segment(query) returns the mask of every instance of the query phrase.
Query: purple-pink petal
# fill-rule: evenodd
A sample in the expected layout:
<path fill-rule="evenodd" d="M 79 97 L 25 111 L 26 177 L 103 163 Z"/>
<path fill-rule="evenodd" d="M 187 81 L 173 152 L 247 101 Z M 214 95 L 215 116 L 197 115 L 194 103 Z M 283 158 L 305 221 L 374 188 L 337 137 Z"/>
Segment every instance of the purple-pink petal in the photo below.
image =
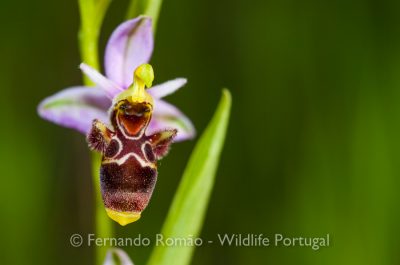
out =
<path fill-rule="evenodd" d="M 148 136 L 149 135 L 155 132 L 167 129 L 177 129 L 178 131 L 175 141 L 182 141 L 194 138 L 196 132 L 194 127 L 190 120 L 176 107 L 162 100 L 156 100 L 154 109 L 153 113 L 153 117 L 150 123 L 147 132 Z"/>
<path fill-rule="evenodd" d="M 108 98 L 112 100 L 115 96 L 124 90 L 118 85 L 114 82 L 108 79 L 101 74 L 96 70 L 88 65 L 84 63 L 80 63 L 80 68 L 83 72 L 86 75 L 100 88 L 104 91 Z"/>
<path fill-rule="evenodd" d="M 133 81 L 133 72 L 138 66 L 149 61 L 153 50 L 153 42 L 152 23 L 149 17 L 141 16 L 134 19 L 122 23 L 112 34 L 108 42 L 105 53 L 105 60 L 104 64 L 106 76 L 123 88 L 127 88 Z"/>
<path fill-rule="evenodd" d="M 108 123 L 108 118 L 107 111 L 111 104 L 111 101 L 107 97 L 104 91 L 98 88 L 82 87 L 74 87 L 68 88 L 44 99 L 38 106 L 38 113 L 42 118 L 62 126 L 74 129 L 82 133 L 87 134 L 90 130 L 93 119 L 98 119 L 104 122 Z"/>
<path fill-rule="evenodd" d="M 183 78 L 175 78 L 177 79 L 170 80 L 161 84 L 154 86 L 147 90 L 154 98 L 159 99 L 171 94 L 175 92 L 180 88 L 184 86 L 187 82 L 187 79 Z"/>

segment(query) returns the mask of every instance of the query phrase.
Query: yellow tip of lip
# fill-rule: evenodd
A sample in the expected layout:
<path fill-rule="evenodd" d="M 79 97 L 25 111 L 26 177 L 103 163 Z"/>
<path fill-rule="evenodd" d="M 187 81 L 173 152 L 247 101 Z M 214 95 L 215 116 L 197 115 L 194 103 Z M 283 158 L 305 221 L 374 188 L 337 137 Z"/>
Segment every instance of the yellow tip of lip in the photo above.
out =
<path fill-rule="evenodd" d="M 130 223 L 137 221 L 141 217 L 141 213 L 139 212 L 121 212 L 106 208 L 106 212 L 109 217 L 113 220 L 117 222 L 122 226 L 124 226 Z"/>

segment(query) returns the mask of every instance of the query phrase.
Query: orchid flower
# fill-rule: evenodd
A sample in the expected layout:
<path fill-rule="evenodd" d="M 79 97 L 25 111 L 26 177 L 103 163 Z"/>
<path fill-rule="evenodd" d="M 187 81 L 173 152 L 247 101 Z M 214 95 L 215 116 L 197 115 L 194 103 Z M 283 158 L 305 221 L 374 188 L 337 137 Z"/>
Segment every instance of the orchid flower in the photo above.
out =
<path fill-rule="evenodd" d="M 105 260 L 103 264 L 104 265 L 114 265 L 118 264 L 125 265 L 134 265 L 127 254 L 121 249 L 117 248 L 112 248 L 107 251 L 107 252 Z M 118 262 L 117 263 L 114 258 L 115 256 L 118 260 Z"/>
<path fill-rule="evenodd" d="M 38 107 L 38 113 L 43 118 L 59 125 L 77 130 L 82 133 L 86 134 L 90 131 L 94 118 L 107 123 L 109 120 L 107 112 L 111 106 L 113 98 L 129 87 L 133 81 L 133 72 L 140 65 L 149 62 L 153 49 L 152 21 L 149 17 L 141 16 L 125 22 L 118 26 L 111 36 L 106 47 L 104 60 L 105 76 L 100 73 L 90 66 L 82 63 L 79 68 L 95 83 L 94 87 L 77 86 L 65 89 L 43 100 Z M 163 100 L 161 98 L 173 93 L 187 83 L 185 78 L 177 78 L 152 87 L 147 91 L 154 99 L 154 105 L 153 116 L 148 128 L 149 134 L 168 128 L 177 129 L 178 133 L 174 141 L 181 141 L 193 138 L 195 134 L 195 130 L 191 122 L 179 109 Z"/>

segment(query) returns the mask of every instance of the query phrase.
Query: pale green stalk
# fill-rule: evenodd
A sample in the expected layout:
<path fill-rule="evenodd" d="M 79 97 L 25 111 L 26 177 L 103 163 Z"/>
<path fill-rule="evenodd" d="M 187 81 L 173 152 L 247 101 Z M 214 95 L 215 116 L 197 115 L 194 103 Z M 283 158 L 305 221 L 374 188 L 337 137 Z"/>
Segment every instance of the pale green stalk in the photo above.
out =
<path fill-rule="evenodd" d="M 82 61 L 99 71 L 100 66 L 98 52 L 98 40 L 103 19 L 111 0 L 79 0 L 79 5 L 81 17 L 81 26 L 79 34 L 79 43 Z M 100 238 L 107 238 L 112 237 L 113 233 L 112 221 L 108 217 L 105 212 L 101 196 L 100 189 L 99 173 L 101 156 L 96 153 L 92 153 L 92 174 L 93 188 L 95 192 L 94 200 L 95 206 L 95 226 L 96 236 Z M 103 264 L 107 251 L 107 247 L 96 247 L 96 264 Z M 89 86 L 93 84 L 88 78 L 84 76 L 84 84 Z"/>
<path fill-rule="evenodd" d="M 98 40 L 101 28 L 102 22 L 111 0 L 78 0 L 79 4 L 81 19 L 81 26 L 79 34 L 79 42 L 82 60 L 87 64 L 96 69 L 99 70 L 100 66 L 98 52 Z M 85 78 L 84 84 L 92 84 L 90 80 Z"/>

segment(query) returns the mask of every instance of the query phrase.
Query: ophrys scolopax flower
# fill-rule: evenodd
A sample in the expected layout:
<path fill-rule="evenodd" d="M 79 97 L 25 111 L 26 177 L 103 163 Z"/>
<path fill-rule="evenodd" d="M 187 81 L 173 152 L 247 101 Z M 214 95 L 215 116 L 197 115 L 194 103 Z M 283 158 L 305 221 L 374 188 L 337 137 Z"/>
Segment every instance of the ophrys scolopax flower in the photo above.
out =
<path fill-rule="evenodd" d="M 102 164 L 100 172 L 101 189 L 104 203 L 108 214 L 112 219 L 123 225 L 136 221 L 149 202 L 157 177 L 157 160 L 165 156 L 173 139 L 179 141 L 192 138 L 195 133 L 193 126 L 188 118 L 174 106 L 160 99 L 174 92 L 186 83 L 186 79 L 180 78 L 150 88 L 154 77 L 153 67 L 145 63 L 150 59 L 153 47 L 153 41 L 150 18 L 144 17 L 139 17 L 122 24 L 114 31 L 108 43 L 105 54 L 105 69 L 107 78 L 83 62 L 80 66 L 81 70 L 95 83 L 97 87 L 76 87 L 68 88 L 42 101 L 38 109 L 40 116 L 57 124 L 75 129 L 86 134 L 90 148 L 102 154 Z"/>

